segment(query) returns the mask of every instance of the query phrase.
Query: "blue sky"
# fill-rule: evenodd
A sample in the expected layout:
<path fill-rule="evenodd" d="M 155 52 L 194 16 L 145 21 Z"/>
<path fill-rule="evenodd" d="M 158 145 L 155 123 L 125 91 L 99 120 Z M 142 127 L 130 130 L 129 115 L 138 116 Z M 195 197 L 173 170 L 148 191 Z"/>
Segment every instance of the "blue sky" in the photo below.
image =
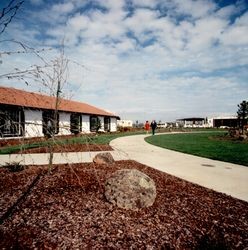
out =
<path fill-rule="evenodd" d="M 248 99 L 248 4 L 246 0 L 231 1 L 221 0 L 217 1 L 207 0 L 93 0 L 48 1 L 44 0 L 26 0 L 11 23 L 0 37 L 0 41 L 7 39 L 14 39 L 38 49 L 44 48 L 53 50 L 47 50 L 41 55 L 45 58 L 51 59 L 58 53 L 57 49 L 64 38 L 65 53 L 70 60 L 78 63 L 84 67 L 69 64 L 69 73 L 64 91 L 65 96 L 109 110 L 119 115 L 124 119 L 144 121 L 153 119 L 165 121 L 173 121 L 178 118 L 194 116 L 207 117 L 222 115 L 235 115 L 237 110 L 237 104 Z M 23 69 L 33 65 L 42 65 L 41 61 L 33 55 L 14 54 L 1 56 L 0 74 L 13 71 L 15 67 Z M 11 86 L 22 89 L 37 91 L 44 91 L 43 87 L 34 82 L 28 86 L 21 81 L 2 79 L 0 85 Z M 19 50 L 18 46 L 11 43 L 0 42 L 0 51 Z M 0 0 L 0 7 L 5 6 L 8 1 Z"/>

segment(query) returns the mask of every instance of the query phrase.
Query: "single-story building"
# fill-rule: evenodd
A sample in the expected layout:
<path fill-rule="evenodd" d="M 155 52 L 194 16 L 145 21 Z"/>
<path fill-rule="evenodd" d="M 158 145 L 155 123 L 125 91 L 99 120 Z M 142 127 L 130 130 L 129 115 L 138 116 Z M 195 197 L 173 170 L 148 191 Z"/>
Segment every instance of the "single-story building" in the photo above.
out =
<path fill-rule="evenodd" d="M 129 128 L 133 127 L 133 121 L 131 120 L 118 120 L 117 122 L 117 126 L 120 127 L 124 128 L 125 127 L 129 127 Z"/>
<path fill-rule="evenodd" d="M 193 117 L 191 118 L 187 118 L 177 119 L 176 123 L 177 125 L 178 126 L 187 128 L 204 127 L 205 125 L 205 119 L 203 118 L 197 117 Z"/>
<path fill-rule="evenodd" d="M 0 137 L 41 137 L 47 135 L 52 130 L 55 135 L 68 135 L 78 133 L 88 133 L 96 131 L 96 130 L 114 132 L 117 130 L 117 122 L 120 118 L 114 114 L 88 104 L 84 103 L 60 98 L 58 104 L 57 120 L 55 117 L 56 98 L 54 97 L 41 94 L 29 92 L 13 88 L 1 87 L 0 85 Z"/>
<path fill-rule="evenodd" d="M 208 123 L 210 127 L 218 128 L 223 127 L 238 127 L 239 125 L 239 121 L 237 117 L 238 116 L 219 116 L 221 117 L 216 117 L 210 118 L 208 119 Z"/>
<path fill-rule="evenodd" d="M 195 127 L 207 127 L 211 128 L 238 127 L 239 123 L 237 116 L 219 116 L 221 117 L 204 118 L 206 119 L 197 117 L 189 118 L 178 119 L 176 123 L 177 123 L 177 126 L 192 128 Z"/>

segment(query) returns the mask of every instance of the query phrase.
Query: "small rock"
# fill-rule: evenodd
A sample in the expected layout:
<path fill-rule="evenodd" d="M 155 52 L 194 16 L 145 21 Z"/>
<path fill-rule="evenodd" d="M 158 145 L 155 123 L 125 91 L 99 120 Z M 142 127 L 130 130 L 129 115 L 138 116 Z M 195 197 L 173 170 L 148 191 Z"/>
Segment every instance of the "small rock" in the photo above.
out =
<path fill-rule="evenodd" d="M 114 159 L 112 155 L 110 155 L 112 154 L 108 152 L 106 153 L 100 153 L 96 155 L 93 159 L 93 162 L 100 165 L 103 164 L 110 164 L 114 163 Z"/>
<path fill-rule="evenodd" d="M 134 210 L 137 210 L 141 208 L 152 206 L 155 200 L 156 196 L 156 187 L 154 181 L 150 177 L 139 171 L 135 169 L 122 169 L 124 170 L 119 170 L 114 173 L 113 176 L 108 179 L 105 183 L 105 196 L 108 201 L 122 208 Z"/>

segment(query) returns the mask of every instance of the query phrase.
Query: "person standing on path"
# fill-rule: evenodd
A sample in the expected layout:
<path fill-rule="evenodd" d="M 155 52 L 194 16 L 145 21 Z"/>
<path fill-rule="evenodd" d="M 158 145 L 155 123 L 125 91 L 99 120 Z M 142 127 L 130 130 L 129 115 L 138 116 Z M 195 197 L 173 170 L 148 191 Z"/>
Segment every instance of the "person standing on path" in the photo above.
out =
<path fill-rule="evenodd" d="M 146 121 L 145 126 L 146 133 L 148 134 L 150 129 L 150 125 L 148 121 Z"/>
<path fill-rule="evenodd" d="M 152 133 L 154 136 L 155 132 L 156 127 L 157 129 L 157 124 L 155 120 L 154 119 L 151 123 Z"/>

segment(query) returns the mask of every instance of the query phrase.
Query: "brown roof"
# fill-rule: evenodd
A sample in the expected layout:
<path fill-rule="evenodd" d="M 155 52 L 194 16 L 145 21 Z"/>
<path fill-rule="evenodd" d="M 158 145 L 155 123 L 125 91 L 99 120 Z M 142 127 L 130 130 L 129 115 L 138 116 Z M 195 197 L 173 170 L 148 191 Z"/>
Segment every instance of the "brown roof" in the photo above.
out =
<path fill-rule="evenodd" d="M 1 87 L 0 85 L 0 104 L 4 104 L 13 105 L 30 108 L 45 109 L 54 109 L 56 101 L 55 97 L 48 96 L 46 95 L 29 92 L 13 88 Z M 74 101 L 64 99 L 60 98 L 59 101 L 59 105 L 58 110 L 60 111 L 73 112 L 89 114 L 103 115 L 104 116 L 119 117 L 114 114 L 98 108 L 85 103 Z"/>

